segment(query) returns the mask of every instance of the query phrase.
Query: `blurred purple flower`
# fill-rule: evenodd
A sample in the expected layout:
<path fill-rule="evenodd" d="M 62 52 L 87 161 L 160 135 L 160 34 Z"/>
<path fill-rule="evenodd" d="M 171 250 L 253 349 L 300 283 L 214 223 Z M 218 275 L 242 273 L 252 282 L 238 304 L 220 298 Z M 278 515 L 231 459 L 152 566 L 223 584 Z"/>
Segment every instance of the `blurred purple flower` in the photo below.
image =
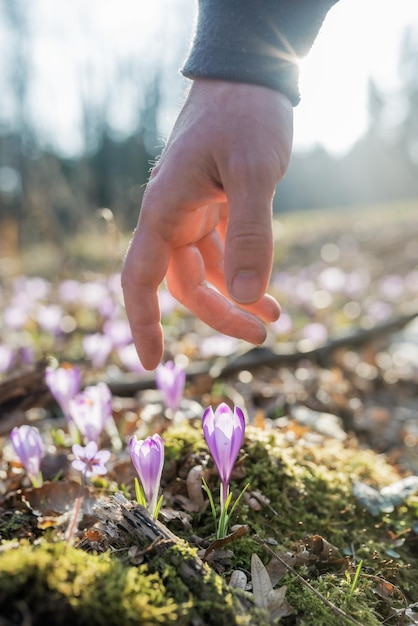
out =
<path fill-rule="evenodd" d="M 4 374 L 7 373 L 14 361 L 16 354 L 16 350 L 10 346 L 4 344 L 0 344 L 0 374 Z"/>
<path fill-rule="evenodd" d="M 244 439 L 245 429 L 245 418 L 243 412 L 238 406 L 234 406 L 233 412 L 227 404 L 221 403 L 214 412 L 211 406 L 204 411 L 202 422 L 204 436 L 210 452 L 213 458 L 219 473 L 222 485 L 221 488 L 221 508 L 223 511 L 229 492 L 229 484 L 233 468 Z"/>
<path fill-rule="evenodd" d="M 314 281 L 310 279 L 301 278 L 294 282 L 293 291 L 289 294 L 292 298 L 293 302 L 299 305 L 306 303 L 310 304 L 312 296 L 316 289 Z"/>
<path fill-rule="evenodd" d="M 86 335 L 83 339 L 83 347 L 85 355 L 91 362 L 95 369 L 101 369 L 104 365 L 112 349 L 112 342 L 109 337 L 100 333 L 95 333 L 90 335 Z"/>
<path fill-rule="evenodd" d="M 2 320 L 5 327 L 15 330 L 19 330 L 23 328 L 27 321 L 29 317 L 29 310 L 27 304 L 21 305 L 15 302 L 15 303 L 12 302 L 3 312 Z"/>
<path fill-rule="evenodd" d="M 13 285 L 15 293 L 22 297 L 25 301 L 38 302 L 45 299 L 49 294 L 51 290 L 51 283 L 47 280 L 40 277 L 32 277 L 20 276 L 15 280 Z"/>
<path fill-rule="evenodd" d="M 113 347 L 119 347 L 124 346 L 132 342 L 132 335 L 129 323 L 126 319 L 108 319 L 103 325 L 103 331 L 106 336 L 111 340 Z"/>
<path fill-rule="evenodd" d="M 181 367 L 176 365 L 171 361 L 169 361 L 165 364 L 160 364 L 157 368 L 155 374 L 157 387 L 162 393 L 165 406 L 174 411 L 178 409 L 184 390 L 186 379 L 185 370 Z"/>
<path fill-rule="evenodd" d="M 220 334 L 214 334 L 202 340 L 199 347 L 201 356 L 207 358 L 215 356 L 230 356 L 236 349 L 239 343 L 238 339 L 218 333 Z"/>
<path fill-rule="evenodd" d="M 99 305 L 98 310 L 102 317 L 106 319 L 114 316 L 118 308 L 116 303 L 114 299 L 109 295 L 103 299 Z"/>
<path fill-rule="evenodd" d="M 403 294 L 405 289 L 405 282 L 404 278 L 399 275 L 394 274 L 390 274 L 383 277 L 379 280 L 378 287 L 380 292 L 383 297 L 391 302 L 398 300 Z"/>
<path fill-rule="evenodd" d="M 88 282 L 80 285 L 79 297 L 82 304 L 88 308 L 95 310 L 98 309 L 103 302 L 108 296 L 108 288 L 103 284 L 99 282 Z"/>
<path fill-rule="evenodd" d="M 27 345 L 23 346 L 19 349 L 19 358 L 22 364 L 25 365 L 31 365 L 35 363 L 36 359 L 36 355 L 32 346 Z"/>
<path fill-rule="evenodd" d="M 292 291 L 292 286 L 293 280 L 291 276 L 288 272 L 283 271 L 279 271 L 274 273 L 271 280 L 271 284 L 272 288 L 280 293 L 284 293 Z"/>
<path fill-rule="evenodd" d="M 142 364 L 137 353 L 134 343 L 129 344 L 118 348 L 117 353 L 120 360 L 122 364 L 128 371 L 137 373 L 141 374 L 145 372 L 145 369 Z"/>
<path fill-rule="evenodd" d="M 130 440 L 129 447 L 131 459 L 141 482 L 147 504 L 147 508 L 151 515 L 154 515 L 157 505 L 159 488 L 164 462 L 164 444 L 162 438 L 157 433 L 143 440 L 138 440 L 134 435 Z"/>
<path fill-rule="evenodd" d="M 121 276 L 120 271 L 119 273 L 115 273 L 110 275 L 108 278 L 107 282 L 109 290 L 109 291 L 122 300 L 123 299 L 123 295 L 121 283 Z"/>
<path fill-rule="evenodd" d="M 82 436 L 88 441 L 97 441 L 105 427 L 107 422 L 112 414 L 112 397 L 109 387 L 104 383 L 99 383 L 96 385 L 87 387 L 84 391 L 76 395 L 69 403 L 69 408 L 70 414 Z"/>
<path fill-rule="evenodd" d="M 34 487 L 40 487 L 43 483 L 42 475 L 40 469 L 41 460 L 43 455 L 43 446 L 41 437 L 37 429 L 28 425 L 21 425 L 23 426 L 13 428 L 10 435 L 11 441 L 15 452 L 19 458 L 27 473 Z"/>
<path fill-rule="evenodd" d="M 44 331 L 52 334 L 57 335 L 61 332 L 60 326 L 63 315 L 63 310 L 59 305 L 42 305 L 38 310 L 36 314 L 36 318 L 39 325 Z"/>
<path fill-rule="evenodd" d="M 159 295 L 159 299 L 161 314 L 162 317 L 166 317 L 170 315 L 174 311 L 182 306 L 178 302 L 170 293 L 167 289 L 161 288 L 158 293 Z"/>
<path fill-rule="evenodd" d="M 91 398 L 93 401 L 98 403 L 101 407 L 104 418 L 105 423 L 112 415 L 112 394 L 110 389 L 108 385 L 104 382 L 100 382 L 95 385 L 87 386 L 84 391 L 84 395 Z"/>
<path fill-rule="evenodd" d="M 80 284 L 77 280 L 69 279 L 61 282 L 58 288 L 58 292 L 60 299 L 64 302 L 69 303 L 73 303 L 78 301 L 80 290 Z"/>
<path fill-rule="evenodd" d="M 371 279 L 369 270 L 365 268 L 353 271 L 346 274 L 346 282 L 344 291 L 350 296 L 354 298 L 358 298 L 362 296 L 367 290 L 370 284 Z"/>
<path fill-rule="evenodd" d="M 107 469 L 105 465 L 109 460 L 111 455 L 108 450 L 103 450 L 99 451 L 95 441 L 90 441 L 85 447 L 75 444 L 72 447 L 72 451 L 75 457 L 72 463 L 72 467 L 83 474 L 86 477 L 90 477 L 94 475 L 104 475 L 107 473 Z"/>
<path fill-rule="evenodd" d="M 282 312 L 278 320 L 272 323 L 272 328 L 274 332 L 278 335 L 284 335 L 288 334 L 292 331 L 293 327 L 293 322 L 291 317 L 287 312 Z"/>
<path fill-rule="evenodd" d="M 378 323 L 384 321 L 390 317 L 392 313 L 392 307 L 389 303 L 378 300 L 370 303 L 367 307 L 367 312 L 371 319 L 372 323 Z"/>
<path fill-rule="evenodd" d="M 314 322 L 305 325 L 302 331 L 303 338 L 308 340 L 312 342 L 313 344 L 318 345 L 323 343 L 327 340 L 328 334 L 327 328 L 322 324 L 318 322 Z"/>
<path fill-rule="evenodd" d="M 72 420 L 69 408 L 69 402 L 79 393 L 81 385 L 81 374 L 79 368 L 65 364 L 57 368 L 47 368 L 46 373 L 46 383 L 51 393 L 61 408 L 68 422 Z"/>
<path fill-rule="evenodd" d="M 340 268 L 331 266 L 332 267 L 327 267 L 320 272 L 318 279 L 319 284 L 322 288 L 331 293 L 339 293 L 344 291 L 346 280 L 346 275 L 344 271 Z"/>

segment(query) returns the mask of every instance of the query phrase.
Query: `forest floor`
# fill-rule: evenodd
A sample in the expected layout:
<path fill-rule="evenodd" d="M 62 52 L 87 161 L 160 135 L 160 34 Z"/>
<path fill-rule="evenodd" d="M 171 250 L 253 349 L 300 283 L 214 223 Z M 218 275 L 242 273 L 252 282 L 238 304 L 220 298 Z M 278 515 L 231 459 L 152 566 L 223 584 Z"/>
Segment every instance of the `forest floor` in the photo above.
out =
<path fill-rule="evenodd" d="M 2 260 L 0 344 L 15 350 L 9 366 L 0 376 L 0 616 L 0 626 L 35 624 L 167 624 L 273 624 L 319 626 L 339 624 L 386 625 L 418 624 L 418 213 L 415 202 L 391 207 L 288 215 L 276 222 L 276 261 L 270 289 L 283 306 L 282 318 L 270 328 L 266 344 L 258 348 L 213 333 L 174 302 L 163 288 L 161 296 L 166 343 L 165 361 L 172 360 L 186 369 L 187 382 L 180 408 L 174 414 L 165 409 L 153 373 L 142 372 L 116 339 L 101 362 L 85 349 L 85 337 L 111 335 L 112 323 L 124 321 L 118 278 L 123 238 L 112 232 L 74 240 L 57 257 L 49 245 L 31 247 L 19 260 Z M 71 465 L 71 438 L 64 419 L 45 382 L 45 366 L 66 362 L 80 366 L 84 386 L 106 381 L 111 390 L 116 433 L 103 435 L 100 446 L 112 451 L 108 474 L 83 485 Z M 204 476 L 217 502 L 218 477 L 203 437 L 201 419 L 204 407 L 222 402 L 242 407 L 249 422 L 230 486 L 235 497 L 249 485 L 235 513 L 230 537 L 215 542 L 212 515 L 201 485 Z M 126 447 L 132 433 L 144 437 L 157 431 L 163 437 L 166 453 L 161 488 L 164 502 L 157 522 L 134 502 L 134 470 Z M 36 427 L 44 440 L 43 487 L 33 488 L 10 445 L 10 430 L 27 422 Z M 72 537 L 68 535 L 76 501 L 82 502 L 82 513 Z"/>

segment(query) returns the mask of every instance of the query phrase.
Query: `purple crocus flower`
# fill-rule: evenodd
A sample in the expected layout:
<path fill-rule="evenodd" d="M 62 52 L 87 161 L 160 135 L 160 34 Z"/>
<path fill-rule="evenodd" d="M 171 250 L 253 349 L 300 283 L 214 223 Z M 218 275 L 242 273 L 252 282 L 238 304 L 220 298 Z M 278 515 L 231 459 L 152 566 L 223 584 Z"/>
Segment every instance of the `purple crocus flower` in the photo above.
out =
<path fill-rule="evenodd" d="M 58 336 L 61 331 L 60 327 L 61 321 L 64 315 L 63 310 L 59 305 L 52 305 L 43 305 L 39 307 L 36 313 L 36 318 L 39 325 L 45 332 Z"/>
<path fill-rule="evenodd" d="M 110 389 L 108 385 L 104 382 L 100 382 L 95 385 L 88 386 L 84 390 L 84 395 L 91 398 L 101 406 L 101 410 L 103 415 L 104 425 L 112 415 L 112 394 Z"/>
<path fill-rule="evenodd" d="M 106 361 L 112 350 L 113 346 L 111 339 L 106 335 L 99 333 L 84 336 L 82 344 L 85 356 L 91 361 L 92 365 L 95 369 L 101 369 L 105 366 Z"/>
<path fill-rule="evenodd" d="M 118 357 L 124 367 L 130 372 L 134 372 L 139 374 L 143 374 L 146 371 L 142 364 L 140 360 L 134 344 L 130 343 L 129 345 L 119 347 L 117 350 Z"/>
<path fill-rule="evenodd" d="M 80 432 L 87 441 L 97 441 L 106 425 L 106 423 L 112 414 L 112 397 L 109 387 L 104 383 L 99 383 L 96 385 L 87 387 L 84 391 L 76 395 L 69 403 L 70 414 Z"/>
<path fill-rule="evenodd" d="M 55 369 L 51 368 L 47 368 L 46 373 L 46 382 L 50 391 L 61 408 L 67 421 L 71 421 L 71 417 L 69 407 L 69 402 L 79 393 L 81 385 L 81 374 L 79 368 L 66 364 Z"/>
<path fill-rule="evenodd" d="M 4 344 L 0 344 L 0 374 L 6 374 L 11 367 L 16 356 L 16 350 L 10 346 Z"/>
<path fill-rule="evenodd" d="M 28 425 L 23 425 L 19 427 L 14 427 L 10 435 L 11 441 L 15 452 L 19 458 L 27 473 L 34 487 L 40 487 L 43 483 L 42 475 L 40 469 L 41 460 L 43 455 L 43 444 L 39 433 L 37 429 Z"/>
<path fill-rule="evenodd" d="M 160 484 L 164 461 L 164 444 L 162 438 L 157 433 L 143 440 L 138 440 L 134 435 L 130 440 L 129 447 L 131 459 L 141 482 L 147 504 L 147 507 L 151 515 L 154 515 L 157 506 L 159 486 Z"/>
<path fill-rule="evenodd" d="M 245 430 L 245 418 L 243 412 L 238 406 L 234 406 L 233 412 L 227 404 L 221 403 L 214 412 L 211 406 L 204 411 L 202 422 L 204 436 L 210 452 L 213 458 L 219 473 L 222 485 L 221 490 L 221 509 L 223 509 L 228 496 L 231 474 L 244 438 Z"/>
<path fill-rule="evenodd" d="M 113 347 L 119 347 L 124 346 L 132 342 L 132 335 L 128 321 L 124 319 L 110 319 L 104 322 L 103 327 L 103 332 L 111 341 Z"/>
<path fill-rule="evenodd" d="M 173 411 L 177 410 L 179 406 L 184 390 L 186 378 L 185 370 L 179 366 L 175 365 L 172 361 L 168 361 L 165 365 L 161 363 L 157 368 L 155 374 L 157 387 L 162 392 L 165 406 Z"/>
<path fill-rule="evenodd" d="M 110 452 L 107 450 L 98 451 L 97 445 L 95 441 L 90 441 L 85 447 L 75 444 L 72 447 L 72 451 L 76 459 L 72 463 L 72 467 L 83 474 L 85 477 L 89 477 L 93 475 L 104 475 L 108 472 L 105 464 L 110 458 Z"/>

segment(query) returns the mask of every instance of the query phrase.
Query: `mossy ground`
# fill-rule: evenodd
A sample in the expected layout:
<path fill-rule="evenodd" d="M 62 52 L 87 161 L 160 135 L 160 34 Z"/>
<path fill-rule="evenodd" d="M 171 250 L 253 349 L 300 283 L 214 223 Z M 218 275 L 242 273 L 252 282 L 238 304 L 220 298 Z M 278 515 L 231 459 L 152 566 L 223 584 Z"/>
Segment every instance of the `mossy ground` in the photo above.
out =
<path fill-rule="evenodd" d="M 187 625 L 268 624 L 268 613 L 255 608 L 246 595 L 245 612 L 239 598 L 244 593 L 229 589 L 227 585 L 231 572 L 237 568 L 249 572 L 252 552 L 256 552 L 266 564 L 272 557 L 270 551 L 255 541 L 256 534 L 277 554 L 298 553 L 306 537 L 319 536 L 337 550 L 317 556 L 306 551 L 306 560 L 295 565 L 295 570 L 331 603 L 365 626 L 405 623 L 394 611 L 418 599 L 418 541 L 413 529 L 418 509 L 418 499 L 414 496 L 392 512 L 373 516 L 358 503 L 352 492 L 353 481 L 360 480 L 379 488 L 400 479 L 397 471 L 382 457 L 368 450 L 360 450 L 354 441 L 341 442 L 313 434 L 306 430 L 296 433 L 288 429 L 265 430 L 248 426 L 245 442 L 231 486 L 236 496 L 248 482 L 250 494 L 259 493 L 266 499 L 257 511 L 248 499 L 238 507 L 233 523 L 249 525 L 248 535 L 229 545 L 230 555 L 215 571 L 205 564 L 204 584 L 186 584 L 180 570 L 195 556 L 194 548 L 174 546 L 163 554 L 151 549 L 141 564 L 133 565 L 126 550 L 92 554 L 65 545 L 47 534 L 31 543 L 26 540 L 5 542 L 0 547 L 0 614 L 12 624 L 23 624 L 29 615 L 32 624 L 116 625 L 181 623 Z M 199 462 L 210 470 L 210 463 L 200 429 L 187 425 L 164 432 L 168 465 L 176 464 L 176 476 L 165 478 L 164 489 L 168 494 L 175 482 L 177 493 L 183 489 L 188 468 Z M 287 598 L 295 613 L 281 620 L 281 624 L 307 626 L 332 626 L 343 621 L 290 570 L 279 583 L 287 585 Z M 195 536 L 207 538 L 214 533 L 211 512 L 192 514 L 191 528 L 171 528 L 176 534 L 193 543 Z M 350 588 L 360 558 L 363 562 L 356 589 Z M 209 478 L 213 493 L 217 494 L 217 477 L 214 471 Z"/>

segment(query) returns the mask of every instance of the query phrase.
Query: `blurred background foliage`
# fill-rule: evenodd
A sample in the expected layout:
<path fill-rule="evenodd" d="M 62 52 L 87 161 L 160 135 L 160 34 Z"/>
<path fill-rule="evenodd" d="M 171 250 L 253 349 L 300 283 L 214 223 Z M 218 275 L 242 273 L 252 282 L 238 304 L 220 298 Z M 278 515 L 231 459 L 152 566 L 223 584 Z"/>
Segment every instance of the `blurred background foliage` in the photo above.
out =
<path fill-rule="evenodd" d="M 138 54 L 119 58 L 116 52 L 102 48 L 104 69 L 100 89 L 95 89 L 94 69 L 86 59 L 80 70 L 78 99 L 81 110 L 78 149 L 69 154 L 63 149 L 58 137 L 51 136 L 33 114 L 33 93 L 37 86 L 32 44 L 35 34 L 36 3 L 28 11 L 30 3 L 24 0 L 0 0 L 1 29 L 6 41 L 1 70 L 2 105 L 0 115 L 0 257 L 11 257 L 26 245 L 41 241 L 60 246 L 68 237 L 97 228 L 99 220 L 107 231 L 128 232 L 134 227 L 150 168 L 162 147 L 161 118 L 167 115 L 167 99 L 179 104 L 184 83 L 178 80 L 177 70 L 185 54 L 191 26 L 179 9 L 177 24 L 166 25 L 152 35 L 161 41 L 156 54 L 144 53 L 144 46 L 138 47 Z M 418 30 L 411 26 L 404 34 L 399 61 L 400 89 L 389 92 L 382 90 L 371 78 L 368 90 L 369 118 L 367 130 L 348 152 L 337 156 L 318 146 L 303 152 L 294 152 L 289 170 L 275 198 L 275 212 L 369 205 L 418 198 Z M 114 121 L 114 110 L 128 108 L 129 123 L 122 131 Z M 46 108 L 55 106 L 53 92 Z M 184 10 L 190 12 L 190 3 L 184 2 Z M 169 26 L 176 36 L 168 33 Z"/>

